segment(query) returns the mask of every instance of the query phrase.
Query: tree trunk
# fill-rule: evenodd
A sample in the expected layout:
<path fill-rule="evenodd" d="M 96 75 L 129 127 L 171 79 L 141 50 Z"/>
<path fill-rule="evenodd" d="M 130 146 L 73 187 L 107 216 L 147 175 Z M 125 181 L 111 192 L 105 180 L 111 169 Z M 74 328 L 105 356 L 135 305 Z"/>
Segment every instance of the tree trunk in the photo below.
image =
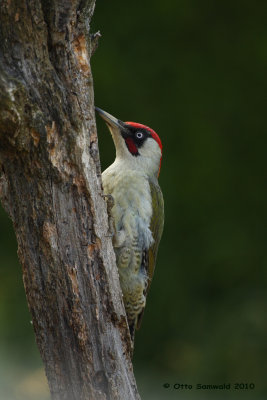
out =
<path fill-rule="evenodd" d="M 13 221 L 18 243 L 18 252 L 23 272 L 23 277 L 28 304 L 31 312 L 37 342 L 45 367 L 52 398 L 58 400 L 139 399 L 130 358 L 130 339 L 109 230 L 105 201 L 102 196 L 101 178 L 94 110 L 93 83 L 89 60 L 93 44 L 89 36 L 89 27 L 95 0 L 1 0 L 0 37 L 0 198 Z"/>

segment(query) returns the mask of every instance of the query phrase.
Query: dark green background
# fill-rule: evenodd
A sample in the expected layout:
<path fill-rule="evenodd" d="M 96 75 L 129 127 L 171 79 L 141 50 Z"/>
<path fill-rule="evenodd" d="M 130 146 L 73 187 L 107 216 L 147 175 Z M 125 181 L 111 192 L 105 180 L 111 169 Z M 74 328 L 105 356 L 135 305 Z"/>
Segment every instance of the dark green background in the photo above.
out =
<path fill-rule="evenodd" d="M 165 200 L 165 228 L 159 251 L 157 266 L 141 330 L 137 333 L 134 362 L 139 388 L 144 400 L 222 398 L 262 399 L 267 397 L 266 373 L 267 363 L 266 225 L 266 125 L 267 85 L 267 5 L 265 1 L 150 0 L 133 2 L 97 0 L 92 31 L 100 30 L 102 34 L 98 49 L 92 59 L 96 105 L 121 119 L 143 123 L 152 127 L 161 136 L 164 151 L 160 181 Z M 23 289 L 20 267 L 16 255 L 16 245 L 10 221 L 3 211 L 0 216 L 0 395 L 3 400 L 46 399 L 42 385 L 33 388 L 41 375 L 39 354 L 36 349 Z M 208 391 L 164 389 L 162 384 L 175 382 L 191 384 L 234 383 L 255 383 L 256 387 L 253 391 Z M 111 138 L 103 122 L 98 119 L 100 150 L 103 171 L 113 160 L 115 153 Z"/>

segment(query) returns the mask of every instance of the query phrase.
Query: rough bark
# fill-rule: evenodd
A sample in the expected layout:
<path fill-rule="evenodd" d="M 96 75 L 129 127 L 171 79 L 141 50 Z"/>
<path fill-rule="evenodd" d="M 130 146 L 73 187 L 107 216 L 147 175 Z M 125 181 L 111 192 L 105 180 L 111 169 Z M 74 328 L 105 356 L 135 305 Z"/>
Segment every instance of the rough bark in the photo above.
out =
<path fill-rule="evenodd" d="M 130 356 L 130 340 L 107 219 L 106 204 L 102 196 L 100 168 L 94 111 L 93 84 L 90 66 L 90 51 L 94 46 L 89 37 L 89 27 L 95 0 L 2 0 L 0 19 L 0 197 L 14 224 L 28 305 L 31 312 L 36 339 L 45 367 L 52 398 L 58 400 L 139 399 L 133 374 Z"/>

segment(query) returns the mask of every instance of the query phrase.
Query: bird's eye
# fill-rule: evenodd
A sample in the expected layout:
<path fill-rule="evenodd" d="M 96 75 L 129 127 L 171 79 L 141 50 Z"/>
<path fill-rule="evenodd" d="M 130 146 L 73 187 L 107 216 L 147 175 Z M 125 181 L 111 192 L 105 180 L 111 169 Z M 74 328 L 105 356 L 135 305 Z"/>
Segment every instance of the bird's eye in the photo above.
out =
<path fill-rule="evenodd" d="M 138 139 L 142 139 L 143 137 L 143 133 L 142 132 L 138 132 L 137 131 L 136 136 Z"/>

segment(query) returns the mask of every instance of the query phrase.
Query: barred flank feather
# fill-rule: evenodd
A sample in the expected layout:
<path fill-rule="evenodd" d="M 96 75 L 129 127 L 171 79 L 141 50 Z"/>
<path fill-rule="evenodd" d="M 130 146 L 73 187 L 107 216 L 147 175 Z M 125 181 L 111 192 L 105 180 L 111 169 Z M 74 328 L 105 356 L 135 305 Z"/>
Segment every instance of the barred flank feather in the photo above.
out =
<path fill-rule="evenodd" d="M 144 296 L 146 297 L 149 290 L 152 279 L 154 272 L 155 267 L 158 248 L 160 240 L 162 235 L 164 223 L 164 205 L 163 196 L 160 188 L 157 182 L 150 182 L 150 187 L 152 202 L 152 208 L 153 212 L 150 224 L 150 228 L 154 241 L 151 247 L 147 250 L 143 250 L 143 256 L 142 263 L 146 270 L 148 278 L 147 280 L 147 284 L 144 290 Z M 144 307 L 141 313 L 137 317 L 136 328 L 139 329 L 140 327 L 144 311 Z"/>

